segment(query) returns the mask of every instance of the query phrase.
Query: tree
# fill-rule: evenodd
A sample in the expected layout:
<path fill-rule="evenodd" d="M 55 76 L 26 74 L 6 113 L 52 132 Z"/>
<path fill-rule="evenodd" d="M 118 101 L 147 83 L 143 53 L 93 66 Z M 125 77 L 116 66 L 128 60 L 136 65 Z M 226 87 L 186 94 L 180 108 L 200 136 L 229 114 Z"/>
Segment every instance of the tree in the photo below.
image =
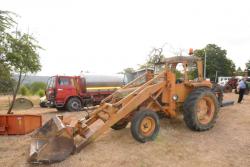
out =
<path fill-rule="evenodd" d="M 205 51 L 206 53 L 207 58 L 206 61 L 206 77 L 211 78 L 209 79 L 214 80 L 215 78 L 216 72 L 217 70 L 218 75 L 223 76 L 231 76 L 234 74 L 235 70 L 235 65 L 232 60 L 231 60 L 226 57 L 227 53 L 227 51 L 214 44 L 208 44 L 205 48 L 201 49 L 198 49 L 194 51 L 194 55 L 202 58 L 204 63 Z"/>
<path fill-rule="evenodd" d="M 46 83 L 42 82 L 33 82 L 32 84 L 28 85 L 27 86 L 33 95 L 37 93 L 38 91 L 43 90 L 43 92 L 46 88 Z"/>
<path fill-rule="evenodd" d="M 152 68 L 154 68 L 155 63 L 156 63 L 164 59 L 165 58 L 163 54 L 162 53 L 162 48 L 156 49 L 155 47 L 150 53 L 148 56 L 148 57 L 145 63 L 141 65 L 139 65 L 139 69 Z"/>
<path fill-rule="evenodd" d="M 22 76 L 27 74 L 28 73 L 33 73 L 37 72 L 42 69 L 41 68 L 39 57 L 39 55 L 37 52 L 41 47 L 37 45 L 37 41 L 30 35 L 25 33 L 17 32 L 16 31 L 15 37 L 11 34 L 7 34 L 8 45 L 7 50 L 5 53 L 4 57 L 4 61 L 11 66 L 11 68 L 14 72 L 18 74 L 18 80 L 15 89 L 14 88 L 13 98 L 12 102 L 8 111 L 8 114 L 10 114 L 12 110 L 14 103 L 16 99 L 16 96 L 19 90 L 22 80 L 21 81 Z"/>
<path fill-rule="evenodd" d="M 250 59 L 246 64 L 246 69 L 248 72 L 247 73 L 249 77 L 250 75 Z"/>
<path fill-rule="evenodd" d="M 236 76 L 243 76 L 244 74 L 244 73 L 240 67 L 238 67 L 235 73 Z"/>
<path fill-rule="evenodd" d="M 5 70 L 1 70 L 1 76 L 0 80 L 2 84 L 1 88 L 6 92 L 5 88 L 13 88 L 13 99 L 7 114 L 10 114 L 14 105 L 16 98 L 18 92 L 22 81 L 22 75 L 26 75 L 28 73 L 35 73 L 41 69 L 40 61 L 39 60 L 39 56 L 37 52 L 41 47 L 37 45 L 37 42 L 31 35 L 17 31 L 14 34 L 11 29 L 15 23 L 14 19 L 12 17 L 14 13 L 7 11 L 0 11 L 0 67 Z M 13 72 L 19 74 L 18 80 L 15 86 L 10 84 L 13 80 L 10 74 Z M 9 81 L 9 83 L 5 81 Z"/>
<path fill-rule="evenodd" d="M 129 67 L 127 68 L 126 68 L 121 72 L 118 73 L 120 74 L 131 74 L 135 72 L 135 70 L 133 68 Z"/>

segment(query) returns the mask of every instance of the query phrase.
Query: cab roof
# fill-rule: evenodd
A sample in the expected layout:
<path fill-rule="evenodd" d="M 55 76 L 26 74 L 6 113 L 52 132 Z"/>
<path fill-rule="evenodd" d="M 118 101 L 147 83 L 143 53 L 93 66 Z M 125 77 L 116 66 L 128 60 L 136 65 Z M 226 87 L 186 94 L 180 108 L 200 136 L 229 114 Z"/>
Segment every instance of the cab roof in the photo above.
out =
<path fill-rule="evenodd" d="M 184 62 L 193 63 L 197 61 L 200 61 L 201 59 L 201 58 L 194 56 L 173 56 L 175 57 L 165 58 L 164 62 L 168 64 L 180 63 Z"/>

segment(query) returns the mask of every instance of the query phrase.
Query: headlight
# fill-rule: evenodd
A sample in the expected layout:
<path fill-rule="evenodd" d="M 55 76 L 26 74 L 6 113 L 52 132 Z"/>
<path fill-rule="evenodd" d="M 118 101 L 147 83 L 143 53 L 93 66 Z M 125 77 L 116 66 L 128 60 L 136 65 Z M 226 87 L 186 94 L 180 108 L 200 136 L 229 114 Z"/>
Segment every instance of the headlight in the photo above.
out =
<path fill-rule="evenodd" d="M 178 96 L 176 95 L 175 95 L 171 98 L 175 101 L 177 101 L 178 100 Z"/>

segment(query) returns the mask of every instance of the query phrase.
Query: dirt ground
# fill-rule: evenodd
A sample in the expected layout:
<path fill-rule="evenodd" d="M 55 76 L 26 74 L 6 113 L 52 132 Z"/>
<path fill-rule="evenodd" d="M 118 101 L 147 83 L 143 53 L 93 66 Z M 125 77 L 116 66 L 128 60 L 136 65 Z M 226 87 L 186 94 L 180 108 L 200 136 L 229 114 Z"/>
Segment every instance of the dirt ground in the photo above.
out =
<path fill-rule="evenodd" d="M 185 167 L 189 166 L 196 167 L 229 167 L 239 166 L 246 167 L 250 166 L 250 95 L 244 97 L 243 103 L 227 107 L 221 109 L 217 122 L 214 128 L 209 131 L 203 132 L 193 132 L 187 128 L 181 116 L 176 119 L 161 119 L 161 127 L 159 135 L 155 141 L 143 144 L 136 141 L 132 138 L 130 131 L 129 126 L 125 129 L 118 131 L 110 130 L 104 134 L 94 142 L 89 145 L 79 153 L 71 156 L 62 162 L 50 165 L 53 167 L 87 166 L 85 167 L 96 166 L 102 166 L 107 167 L 111 166 L 142 167 L 146 166 L 181 167 Z M 29 151 L 29 145 L 31 140 L 30 135 L 20 136 L 0 136 L 0 166 L 10 167 L 11 166 L 31 166 L 26 161 Z M 43 114 L 43 123 L 58 113 L 55 109 L 42 109 L 37 106 L 35 108 L 25 111 L 20 110 L 14 112 L 21 113 Z M 76 112 L 72 113 L 66 112 L 62 114 L 69 117 L 79 118 L 85 112 Z M 231 93 L 225 95 L 225 99 L 237 100 L 237 95 Z M 0 109 L 0 114 L 4 114 L 6 111 Z M 4 102 L 0 98 L 0 103 Z"/>

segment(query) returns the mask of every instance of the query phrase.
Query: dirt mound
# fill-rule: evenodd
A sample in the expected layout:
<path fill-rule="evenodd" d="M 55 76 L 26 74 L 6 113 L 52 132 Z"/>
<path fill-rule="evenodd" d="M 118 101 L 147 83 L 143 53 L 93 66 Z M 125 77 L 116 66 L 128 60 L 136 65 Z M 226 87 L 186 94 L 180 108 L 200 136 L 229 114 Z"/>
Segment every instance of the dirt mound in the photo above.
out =
<path fill-rule="evenodd" d="M 29 99 L 23 98 L 17 98 L 14 105 L 13 109 L 19 109 L 17 110 L 24 109 L 29 109 L 33 107 L 34 105 Z"/>

